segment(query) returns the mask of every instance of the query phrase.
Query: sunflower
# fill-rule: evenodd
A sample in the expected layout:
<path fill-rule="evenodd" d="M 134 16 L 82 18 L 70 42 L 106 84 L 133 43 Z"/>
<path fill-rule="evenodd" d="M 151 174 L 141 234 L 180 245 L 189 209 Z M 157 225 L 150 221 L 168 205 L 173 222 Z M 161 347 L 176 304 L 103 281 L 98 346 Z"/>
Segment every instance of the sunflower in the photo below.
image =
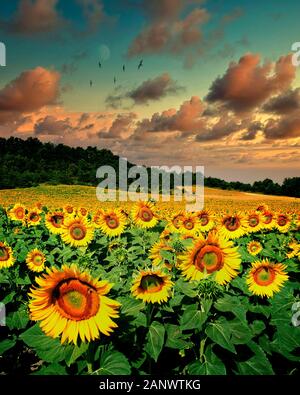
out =
<path fill-rule="evenodd" d="M 181 233 L 194 235 L 197 233 L 198 233 L 200 226 L 200 222 L 196 214 L 187 214 L 180 220 L 179 221 L 179 229 L 178 229 Z"/>
<path fill-rule="evenodd" d="M 263 296 L 272 297 L 274 293 L 278 292 L 284 283 L 284 282 L 288 280 L 288 276 L 286 272 L 285 273 L 286 266 L 279 263 L 275 264 L 271 263 L 266 259 L 266 260 L 259 261 L 252 263 L 252 267 L 246 279 L 246 282 L 251 292 L 256 295 L 263 297 Z"/>
<path fill-rule="evenodd" d="M 147 303 L 159 303 L 166 302 L 169 297 L 170 297 L 173 284 L 169 275 L 164 274 L 161 270 L 149 269 L 138 272 L 140 273 L 138 275 L 134 280 L 131 289 L 132 294 L 135 298 L 140 299 Z"/>
<path fill-rule="evenodd" d="M 246 231 L 247 226 L 247 222 L 244 215 L 243 216 L 240 212 L 235 214 L 229 215 L 225 214 L 222 219 L 221 217 L 219 231 L 220 235 L 226 238 L 231 239 L 235 239 L 240 237 L 244 235 Z"/>
<path fill-rule="evenodd" d="M 150 250 L 150 254 L 149 257 L 152 261 L 153 265 L 156 266 L 160 265 L 163 262 L 168 269 L 171 269 L 171 265 L 169 261 L 165 258 L 162 256 L 161 252 L 164 251 L 173 252 L 173 248 L 167 244 L 164 240 L 160 240 L 154 244 L 153 245 Z"/>
<path fill-rule="evenodd" d="M 160 235 L 159 237 L 161 240 L 168 241 L 170 240 L 172 232 L 168 229 L 164 229 Z"/>
<path fill-rule="evenodd" d="M 210 231 L 214 226 L 215 225 L 214 223 L 213 216 L 210 210 L 206 209 L 204 209 L 202 210 L 196 214 L 198 218 L 200 223 L 199 230 L 202 232 Z"/>
<path fill-rule="evenodd" d="M 261 203 L 256 209 L 255 211 L 259 211 L 261 213 L 265 213 L 263 212 L 269 211 L 269 209 L 268 205 L 264 204 L 266 203 Z"/>
<path fill-rule="evenodd" d="M 100 228 L 101 226 L 101 221 L 102 217 L 104 214 L 104 210 L 102 209 L 98 209 L 96 213 L 95 214 L 92 218 L 92 222 L 95 228 Z"/>
<path fill-rule="evenodd" d="M 97 221 L 102 232 L 111 237 L 116 236 L 118 236 L 124 232 L 126 226 L 126 222 L 127 222 L 126 218 L 121 212 L 119 209 L 114 209 L 116 210 L 111 210 L 102 214 Z"/>
<path fill-rule="evenodd" d="M 25 220 L 26 214 L 26 210 L 25 206 L 18 203 L 16 204 L 15 204 L 13 208 L 12 208 L 8 211 L 8 215 L 11 220 L 24 222 Z"/>
<path fill-rule="evenodd" d="M 119 303 L 105 296 L 110 290 L 113 285 L 105 281 L 100 281 L 91 277 L 88 273 L 79 270 L 76 265 L 67 266 L 63 265 L 61 269 L 53 268 L 46 268 L 47 273 L 35 279 L 39 286 L 31 288 L 29 295 L 30 297 L 29 307 L 31 319 L 40 322 L 40 326 L 47 335 L 54 338 L 61 336 L 61 343 L 67 342 L 76 344 L 79 336 L 82 342 L 94 340 L 100 337 L 100 332 L 108 336 L 118 325 L 110 318 L 118 318 L 118 313 Z"/>
<path fill-rule="evenodd" d="M 260 243 L 256 241 L 252 241 L 247 244 L 247 250 L 250 254 L 254 256 L 260 253 L 262 250 L 263 249 L 261 243 Z"/>
<path fill-rule="evenodd" d="M 212 276 L 216 282 L 222 285 L 228 282 L 237 275 L 240 268 L 241 260 L 240 254 L 238 252 L 238 247 L 233 246 L 233 242 L 225 238 L 216 232 L 213 231 L 208 234 L 207 239 L 200 235 L 197 240 L 192 246 L 188 248 L 185 254 L 179 257 L 180 261 L 180 267 L 184 275 L 187 279 L 199 281 L 209 276 Z"/>
<path fill-rule="evenodd" d="M 70 215 L 74 215 L 75 213 L 74 207 L 71 205 L 67 205 L 65 206 L 64 206 L 63 210 L 65 214 Z"/>
<path fill-rule="evenodd" d="M 167 229 L 168 229 L 172 232 L 178 232 L 179 230 L 180 225 L 180 221 L 184 219 L 184 212 L 182 209 L 171 216 L 168 221 Z"/>
<path fill-rule="evenodd" d="M 45 266 L 46 259 L 44 254 L 40 251 L 38 249 L 34 249 L 28 253 L 26 258 L 26 262 L 29 269 L 35 272 L 41 272 L 44 270 Z"/>
<path fill-rule="evenodd" d="M 257 232 L 262 229 L 263 226 L 262 219 L 260 212 L 256 211 L 258 212 L 253 212 L 247 213 L 246 217 L 247 225 L 247 231 L 253 233 L 253 232 Z"/>
<path fill-rule="evenodd" d="M 134 206 L 133 207 L 131 211 L 131 216 L 135 224 L 143 228 L 151 228 L 153 227 L 157 224 L 158 220 L 157 215 L 154 210 L 154 206 L 153 203 L 140 201 Z"/>
<path fill-rule="evenodd" d="M 286 254 L 287 258 L 291 259 L 298 255 L 300 252 L 300 244 L 299 244 L 295 241 L 291 241 L 288 245 L 288 246 L 292 251 Z"/>
<path fill-rule="evenodd" d="M 274 228 L 275 224 L 275 214 L 271 211 L 269 210 L 267 210 L 262 213 L 262 224 L 263 228 L 267 229 L 271 229 Z"/>
<path fill-rule="evenodd" d="M 64 212 L 60 211 L 58 211 L 51 213 L 47 214 L 45 220 L 45 224 L 49 231 L 55 234 L 60 234 L 62 231 L 62 226 L 64 222 L 65 215 Z"/>
<path fill-rule="evenodd" d="M 292 223 L 291 216 L 287 214 L 280 213 L 276 215 L 275 220 L 275 226 L 280 232 L 284 233 L 288 232 L 290 227 Z"/>
<path fill-rule="evenodd" d="M 37 209 L 31 209 L 28 211 L 27 218 L 26 216 L 28 226 L 36 226 L 41 223 L 42 218 L 41 214 L 41 210 Z"/>
<path fill-rule="evenodd" d="M 88 215 L 88 211 L 85 207 L 81 207 L 76 210 L 76 214 L 79 216 L 86 217 Z"/>
<path fill-rule="evenodd" d="M 5 242 L 0 242 L 0 269 L 12 267 L 11 266 L 14 264 L 15 260 L 14 255 L 13 257 L 13 252 L 10 246 Z"/>
<path fill-rule="evenodd" d="M 64 220 L 64 224 L 62 227 L 62 231 L 61 236 L 63 240 L 66 244 L 70 244 L 76 247 L 86 246 L 92 241 L 94 234 L 94 230 L 92 225 L 83 217 L 75 218 L 70 217 Z"/>

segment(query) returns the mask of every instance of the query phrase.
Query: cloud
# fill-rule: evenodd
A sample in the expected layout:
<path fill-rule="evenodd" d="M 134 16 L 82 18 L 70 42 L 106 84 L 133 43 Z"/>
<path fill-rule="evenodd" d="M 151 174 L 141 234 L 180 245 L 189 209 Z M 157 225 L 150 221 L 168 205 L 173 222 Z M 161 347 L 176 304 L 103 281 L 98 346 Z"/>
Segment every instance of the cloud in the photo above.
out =
<path fill-rule="evenodd" d="M 240 58 L 239 63 L 231 62 L 223 77 L 218 77 L 212 84 L 207 95 L 206 100 L 211 103 L 219 103 L 228 108 L 236 112 L 243 112 L 252 110 L 263 103 L 274 94 L 279 93 L 289 88 L 295 77 L 295 68 L 292 64 L 290 55 L 280 57 L 275 64 L 270 62 L 260 65 L 260 55 L 249 53 Z"/>
<path fill-rule="evenodd" d="M 60 73 L 53 70 L 48 70 L 42 67 L 37 67 L 34 69 L 22 72 L 17 78 L 5 86 L 0 92 L 0 122 L 23 113 L 30 112 L 37 110 L 44 106 L 54 104 L 56 103 L 60 93 L 59 85 L 60 79 Z"/>
<path fill-rule="evenodd" d="M 58 120 L 53 116 L 49 115 L 45 117 L 40 119 L 35 123 L 34 128 L 34 134 L 38 136 L 41 135 L 63 135 L 69 130 L 71 130 L 72 126 L 71 126 L 69 118 L 67 118 L 63 120 Z"/>
<path fill-rule="evenodd" d="M 300 87 L 295 89 L 290 89 L 278 96 L 272 98 L 263 106 L 263 111 L 277 114 L 281 115 L 288 114 L 300 109 Z"/>
<path fill-rule="evenodd" d="M 58 27 L 62 26 L 63 18 L 59 14 L 56 8 L 59 0 L 20 0 L 18 7 L 15 13 L 9 21 L 2 22 L 2 24 L 6 30 L 14 34 L 33 35 L 37 33 L 46 33 L 55 31 Z"/>
<path fill-rule="evenodd" d="M 177 82 L 172 79 L 168 73 L 164 73 L 156 78 L 146 80 L 140 85 L 136 88 L 128 92 L 120 93 L 121 87 L 116 88 L 116 94 L 110 95 L 106 98 L 106 103 L 109 107 L 116 108 L 121 107 L 125 99 L 131 99 L 135 105 L 146 104 L 150 101 L 157 101 L 168 95 L 176 94 L 184 89 L 183 87 L 179 86 Z"/>
<path fill-rule="evenodd" d="M 289 116 L 277 120 L 271 119 L 265 124 L 264 132 L 266 139 L 287 139 L 300 137 L 300 117 L 299 113 L 293 117 Z"/>
<path fill-rule="evenodd" d="M 132 127 L 138 115 L 132 112 L 130 113 L 122 114 L 118 114 L 116 118 L 114 120 L 111 126 L 107 132 L 103 131 L 99 132 L 98 135 L 100 138 L 109 139 L 122 138 L 123 135 L 128 135 L 132 131 Z"/>
<path fill-rule="evenodd" d="M 240 138 L 241 140 L 248 141 L 254 140 L 256 137 L 258 132 L 264 129 L 263 124 L 259 121 L 254 121 L 256 122 L 253 122 L 248 126 L 247 130 Z"/>
<path fill-rule="evenodd" d="M 92 33 L 96 31 L 99 27 L 101 23 L 104 19 L 106 15 L 105 16 L 104 7 L 102 1 L 103 0 L 77 0 L 77 2 L 82 8 L 83 14 L 86 20 L 87 26 L 87 33 Z"/>
<path fill-rule="evenodd" d="M 231 117 L 226 114 L 224 114 L 211 126 L 206 126 L 206 129 L 201 130 L 196 136 L 196 141 L 212 141 L 219 140 L 225 137 L 230 135 L 235 132 L 239 131 L 244 128 L 244 122 L 238 122 L 235 117 Z"/>
<path fill-rule="evenodd" d="M 145 132 L 167 132 L 178 131 L 184 134 L 188 134 L 198 132 L 204 128 L 204 120 L 202 116 L 204 109 L 204 105 L 200 98 L 194 95 L 190 100 L 183 102 L 178 111 L 175 109 L 171 109 L 164 111 L 160 114 L 156 113 L 152 115 L 151 119 L 144 119 L 138 123 L 135 132 L 135 137 L 139 139 L 139 135 Z"/>
<path fill-rule="evenodd" d="M 151 1 L 144 0 L 143 5 L 143 9 L 147 22 L 141 31 L 134 39 L 130 45 L 127 52 L 128 57 L 146 54 L 166 52 L 174 54 L 182 54 L 202 40 L 202 26 L 209 20 L 210 16 L 208 12 L 205 8 L 195 8 L 184 17 L 180 16 L 190 4 L 200 4 L 204 1 L 165 0 L 157 0 Z"/>

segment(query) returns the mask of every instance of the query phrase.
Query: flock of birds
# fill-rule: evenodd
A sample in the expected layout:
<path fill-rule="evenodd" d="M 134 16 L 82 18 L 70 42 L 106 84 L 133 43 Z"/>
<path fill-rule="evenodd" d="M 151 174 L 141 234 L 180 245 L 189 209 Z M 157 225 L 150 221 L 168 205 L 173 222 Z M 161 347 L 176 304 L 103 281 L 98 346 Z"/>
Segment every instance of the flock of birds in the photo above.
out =
<path fill-rule="evenodd" d="M 137 69 L 139 70 L 143 65 L 143 59 L 141 59 L 138 65 Z M 116 76 L 115 75 L 113 80 L 114 84 L 116 84 L 117 80 Z M 102 68 L 102 64 L 99 60 L 98 65 L 100 69 Z M 125 72 L 126 68 L 124 63 L 122 67 L 123 72 Z M 92 79 L 91 81 L 90 79 L 90 87 L 92 87 L 93 83 Z"/>

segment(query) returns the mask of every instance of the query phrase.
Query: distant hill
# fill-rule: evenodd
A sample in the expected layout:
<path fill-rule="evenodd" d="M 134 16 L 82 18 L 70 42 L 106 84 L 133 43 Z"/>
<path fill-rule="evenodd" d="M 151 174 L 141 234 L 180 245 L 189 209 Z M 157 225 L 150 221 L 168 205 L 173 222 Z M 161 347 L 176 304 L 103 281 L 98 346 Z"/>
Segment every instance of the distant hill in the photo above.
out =
<path fill-rule="evenodd" d="M 0 137 L 0 189 L 8 189 L 20 187 L 28 187 L 35 186 L 45 183 L 52 185 L 64 184 L 71 185 L 89 185 L 93 186 L 97 185 L 99 181 L 96 177 L 96 172 L 99 167 L 105 165 L 109 165 L 113 167 L 118 175 L 119 167 L 119 157 L 113 154 L 110 150 L 93 147 L 84 148 L 80 147 L 75 148 L 60 144 L 56 145 L 52 143 L 43 143 L 36 138 L 29 138 L 25 140 L 18 138 L 11 137 L 7 139 Z M 300 197 L 300 177 L 286 178 L 282 185 L 275 183 L 270 179 L 266 179 L 263 181 L 257 181 L 252 184 L 237 182 L 227 182 L 219 178 L 205 177 L 205 186 L 216 188 L 268 194 L 273 195 L 282 195 L 294 197 Z M 127 162 L 128 169 L 134 166 L 131 162 Z M 174 179 L 171 176 L 171 188 Z M 195 174 L 193 174 L 193 180 L 195 183 Z M 149 174 L 150 169 L 146 168 Z"/>

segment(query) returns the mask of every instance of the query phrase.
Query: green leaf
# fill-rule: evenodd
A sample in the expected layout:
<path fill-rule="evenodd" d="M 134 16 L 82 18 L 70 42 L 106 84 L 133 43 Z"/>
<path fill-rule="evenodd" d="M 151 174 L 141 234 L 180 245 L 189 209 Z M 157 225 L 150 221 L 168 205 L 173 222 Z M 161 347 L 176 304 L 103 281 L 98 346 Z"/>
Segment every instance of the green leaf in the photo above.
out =
<path fill-rule="evenodd" d="M 14 297 L 16 294 L 16 292 L 14 291 L 12 291 L 1 300 L 1 303 L 6 304 L 11 303 L 9 302 L 13 301 Z"/>
<path fill-rule="evenodd" d="M 274 372 L 270 363 L 264 352 L 260 346 L 253 342 L 250 342 L 248 345 L 250 349 L 254 352 L 254 356 L 250 358 L 246 361 L 237 363 L 239 374 L 246 375 L 273 375 Z"/>
<path fill-rule="evenodd" d="M 215 302 L 214 306 L 218 311 L 225 312 L 231 312 L 238 318 L 242 321 L 247 322 L 246 319 L 247 306 L 249 304 L 245 297 L 241 297 L 225 295 L 224 297 Z"/>
<path fill-rule="evenodd" d="M 65 353 L 67 349 L 72 346 L 63 346 L 58 339 L 54 339 L 50 337 L 45 335 L 41 329 L 38 323 L 21 334 L 19 338 L 24 341 L 25 344 L 31 348 L 33 348 L 39 357 L 43 360 L 47 362 L 57 362 L 62 361 L 65 357 Z"/>
<path fill-rule="evenodd" d="M 224 375 L 226 374 L 226 370 L 225 366 L 221 360 L 216 356 L 212 349 L 212 345 L 209 345 L 206 350 L 204 356 L 204 362 L 200 362 L 199 360 L 192 363 L 188 366 L 188 374 L 193 375 Z"/>
<path fill-rule="evenodd" d="M 14 347 L 16 343 L 16 341 L 11 339 L 6 339 L 0 342 L 0 355 L 4 354 L 6 351 Z"/>
<path fill-rule="evenodd" d="M 294 327 L 288 324 L 277 326 L 277 330 L 274 336 L 274 339 L 271 344 L 274 351 L 283 355 L 290 360 L 300 361 L 299 353 L 296 354 L 298 348 L 300 348 L 300 327 Z M 294 351 L 294 355 L 290 354 Z"/>
<path fill-rule="evenodd" d="M 231 335 L 231 342 L 234 344 L 246 344 L 250 341 L 252 337 L 252 333 L 248 325 L 244 323 L 244 322 L 237 319 L 227 321 L 226 325 L 228 326 L 229 331 Z"/>
<path fill-rule="evenodd" d="M 180 278 L 179 279 L 175 284 L 175 291 L 178 291 L 189 297 L 193 298 L 197 296 L 197 291 L 193 288 L 197 285 L 190 282 L 188 282 Z"/>
<path fill-rule="evenodd" d="M 74 363 L 77 359 L 87 351 L 89 344 L 90 343 L 83 343 L 79 346 L 75 346 L 71 348 L 71 347 L 67 350 L 65 359 L 67 366 L 69 366 Z"/>
<path fill-rule="evenodd" d="M 165 346 L 170 348 L 182 350 L 181 349 L 191 348 L 192 345 L 193 347 L 193 342 L 185 341 L 191 336 L 187 334 L 185 336 L 181 331 L 181 330 L 179 326 L 170 324 L 166 324 L 165 326 L 167 334 L 167 340 Z"/>
<path fill-rule="evenodd" d="M 180 326 L 181 330 L 185 330 L 196 329 L 201 330 L 202 326 L 206 320 L 208 316 L 207 317 L 207 313 L 197 310 L 197 306 L 191 305 L 185 310 L 183 314 L 180 318 Z"/>
<path fill-rule="evenodd" d="M 208 337 L 214 342 L 224 348 L 234 353 L 236 353 L 235 347 L 234 346 L 231 341 L 231 335 L 229 327 L 226 324 L 227 321 L 221 317 L 221 318 L 215 321 L 216 322 L 209 323 L 205 331 Z"/>
<path fill-rule="evenodd" d="M 129 363 L 125 355 L 120 352 L 116 351 L 111 351 L 111 350 L 102 353 L 100 360 L 100 368 L 92 373 L 95 375 L 131 375 L 131 368 Z"/>
<path fill-rule="evenodd" d="M 36 372 L 32 373 L 32 375 L 67 375 L 67 372 L 65 368 L 61 365 L 57 363 L 53 363 L 48 366 L 44 366 Z"/>
<path fill-rule="evenodd" d="M 131 298 L 126 297 L 124 298 L 119 298 L 119 300 L 122 306 L 121 307 L 121 312 L 126 315 L 133 316 L 137 316 L 140 310 L 142 310 L 145 306 L 144 302 L 142 301 Z"/>
<path fill-rule="evenodd" d="M 147 342 L 145 346 L 145 350 L 148 354 L 151 357 L 157 362 L 159 355 L 161 352 L 163 347 L 164 341 L 165 329 L 163 325 L 159 322 L 157 321 L 153 321 L 149 328 L 149 331 L 147 335 Z"/>
<path fill-rule="evenodd" d="M 21 306 L 18 310 L 18 311 L 10 313 L 7 317 L 6 322 L 7 325 L 10 330 L 15 329 L 22 329 L 26 327 L 29 320 L 27 309 L 25 306 Z"/>
<path fill-rule="evenodd" d="M 255 336 L 261 333 L 266 327 L 263 321 L 255 320 L 250 326 L 251 329 L 254 336 Z"/>

